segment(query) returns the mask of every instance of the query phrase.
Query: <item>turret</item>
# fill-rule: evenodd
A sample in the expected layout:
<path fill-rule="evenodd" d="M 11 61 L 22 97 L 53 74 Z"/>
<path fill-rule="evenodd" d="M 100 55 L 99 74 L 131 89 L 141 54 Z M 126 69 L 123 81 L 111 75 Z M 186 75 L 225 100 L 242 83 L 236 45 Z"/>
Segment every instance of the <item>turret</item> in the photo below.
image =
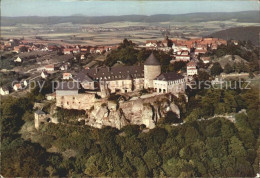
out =
<path fill-rule="evenodd" d="M 160 63 L 156 58 L 152 52 L 149 57 L 148 57 L 144 63 L 144 87 L 145 89 L 152 88 L 153 88 L 153 80 L 158 76 L 161 74 L 161 67 Z"/>

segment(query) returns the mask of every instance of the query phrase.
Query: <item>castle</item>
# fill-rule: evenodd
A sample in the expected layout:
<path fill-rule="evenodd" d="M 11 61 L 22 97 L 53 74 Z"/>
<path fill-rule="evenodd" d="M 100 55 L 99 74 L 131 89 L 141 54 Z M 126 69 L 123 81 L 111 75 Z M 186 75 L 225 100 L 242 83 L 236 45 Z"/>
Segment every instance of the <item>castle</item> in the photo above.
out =
<path fill-rule="evenodd" d="M 74 79 L 75 82 L 79 82 L 84 89 L 90 92 L 93 91 L 101 91 L 102 96 L 106 96 L 111 93 L 117 93 L 115 92 L 124 93 L 138 91 L 145 89 L 151 89 L 155 92 L 160 93 L 171 93 L 176 94 L 185 92 L 185 80 L 183 76 L 179 75 L 174 72 L 165 73 L 161 73 L 161 67 L 160 63 L 156 58 L 152 52 L 149 57 L 145 60 L 144 65 L 138 66 L 137 65 L 133 66 L 107 67 L 94 68 L 85 70 L 78 73 Z M 57 89 L 56 91 L 57 95 L 66 94 Z"/>
<path fill-rule="evenodd" d="M 73 79 L 74 81 L 70 83 L 59 84 L 56 88 L 56 106 L 66 109 L 85 110 L 86 114 L 85 124 L 95 127 L 100 128 L 105 125 L 115 127 L 119 129 L 128 124 L 135 124 L 139 125 L 144 124 L 148 128 L 154 128 L 155 125 L 160 118 L 165 116 L 168 111 L 179 113 L 178 107 L 174 104 L 171 96 L 177 94 L 185 92 L 186 84 L 184 77 L 173 72 L 166 73 L 162 73 L 160 63 L 152 53 L 141 66 L 132 66 L 108 67 L 94 68 L 82 71 Z M 121 100 L 117 103 L 106 98 L 112 93 L 120 93 L 137 92 L 144 89 L 148 89 L 154 93 L 138 97 L 133 97 L 127 100 L 122 97 L 123 101 L 122 103 Z M 35 125 L 38 130 L 39 127 L 39 122 L 48 122 L 44 114 L 40 113 L 36 113 L 35 121 Z M 79 92 L 81 87 L 84 88 L 83 92 Z M 42 118 L 38 118 L 39 114 Z"/>

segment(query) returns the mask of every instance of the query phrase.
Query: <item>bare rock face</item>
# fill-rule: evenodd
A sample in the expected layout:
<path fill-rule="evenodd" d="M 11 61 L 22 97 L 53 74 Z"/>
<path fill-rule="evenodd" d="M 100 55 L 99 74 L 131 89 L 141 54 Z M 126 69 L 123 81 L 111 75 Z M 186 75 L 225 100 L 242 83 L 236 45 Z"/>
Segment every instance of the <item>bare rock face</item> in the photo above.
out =
<path fill-rule="evenodd" d="M 151 97 L 140 99 L 142 98 L 136 98 L 132 100 L 127 101 L 118 103 L 109 101 L 106 103 L 98 103 L 94 104 L 94 108 L 87 110 L 88 117 L 86 120 L 86 124 L 97 128 L 101 128 L 103 126 L 108 126 L 115 127 L 120 129 L 126 125 L 131 124 L 140 125 L 144 124 L 146 127 L 151 129 L 155 127 L 156 123 L 158 122 L 160 118 L 165 117 L 166 113 L 170 111 L 175 112 L 180 117 L 180 111 L 178 107 L 175 103 L 171 101 L 170 97 L 167 95 L 157 95 Z"/>
<path fill-rule="evenodd" d="M 180 111 L 178 107 L 175 103 L 171 102 L 173 103 L 170 103 L 170 111 L 171 111 L 177 114 L 178 118 L 180 118 Z"/>

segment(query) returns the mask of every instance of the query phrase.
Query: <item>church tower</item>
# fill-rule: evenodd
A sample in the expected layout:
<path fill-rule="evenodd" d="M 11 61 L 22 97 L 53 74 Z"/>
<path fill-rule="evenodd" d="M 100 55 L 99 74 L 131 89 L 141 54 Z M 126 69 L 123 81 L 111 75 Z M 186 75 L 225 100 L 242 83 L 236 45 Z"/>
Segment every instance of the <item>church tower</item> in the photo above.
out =
<path fill-rule="evenodd" d="M 153 88 L 153 80 L 158 76 L 161 74 L 161 67 L 160 63 L 156 58 L 152 52 L 149 57 L 148 57 L 144 63 L 144 87 L 145 89 L 152 88 Z"/>

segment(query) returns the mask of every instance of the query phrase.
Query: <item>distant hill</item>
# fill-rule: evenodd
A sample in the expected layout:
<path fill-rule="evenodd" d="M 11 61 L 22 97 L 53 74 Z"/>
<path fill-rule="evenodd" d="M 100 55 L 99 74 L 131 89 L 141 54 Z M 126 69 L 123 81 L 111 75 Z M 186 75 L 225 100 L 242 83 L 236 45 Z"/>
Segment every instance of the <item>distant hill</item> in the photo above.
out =
<path fill-rule="evenodd" d="M 208 36 L 213 37 L 229 40 L 231 39 L 244 41 L 250 40 L 254 45 L 259 46 L 259 38 L 260 26 L 251 26 L 249 27 L 237 27 L 224 30 L 213 33 L 210 35 Z"/>
<path fill-rule="evenodd" d="M 259 17 L 259 11 L 244 11 L 242 12 L 225 12 L 203 13 L 198 13 L 180 14 L 176 15 L 162 14 L 148 16 L 142 15 L 135 15 L 113 16 L 91 16 L 93 17 L 87 16 L 82 16 L 79 14 L 72 16 L 52 16 L 48 17 L 32 16 L 24 17 L 26 16 L 20 17 L 1 17 L 1 26 L 12 26 L 18 24 L 51 24 L 66 23 L 70 22 L 74 24 L 99 24 L 113 22 L 129 21 L 130 22 L 149 22 L 147 23 L 155 22 L 165 22 L 169 21 L 184 22 L 193 22 L 216 21 L 221 21 L 235 19 L 239 22 L 249 22 L 256 23 L 260 22 Z"/>
<path fill-rule="evenodd" d="M 248 62 L 246 60 L 237 55 L 234 55 L 234 57 L 235 57 L 233 61 L 232 56 L 233 55 L 225 55 L 225 56 L 218 58 L 214 59 L 214 62 L 219 62 L 222 68 L 224 68 L 227 63 L 228 63 L 232 66 L 235 64 L 233 63 L 237 63 L 244 62 L 247 66 Z"/>

